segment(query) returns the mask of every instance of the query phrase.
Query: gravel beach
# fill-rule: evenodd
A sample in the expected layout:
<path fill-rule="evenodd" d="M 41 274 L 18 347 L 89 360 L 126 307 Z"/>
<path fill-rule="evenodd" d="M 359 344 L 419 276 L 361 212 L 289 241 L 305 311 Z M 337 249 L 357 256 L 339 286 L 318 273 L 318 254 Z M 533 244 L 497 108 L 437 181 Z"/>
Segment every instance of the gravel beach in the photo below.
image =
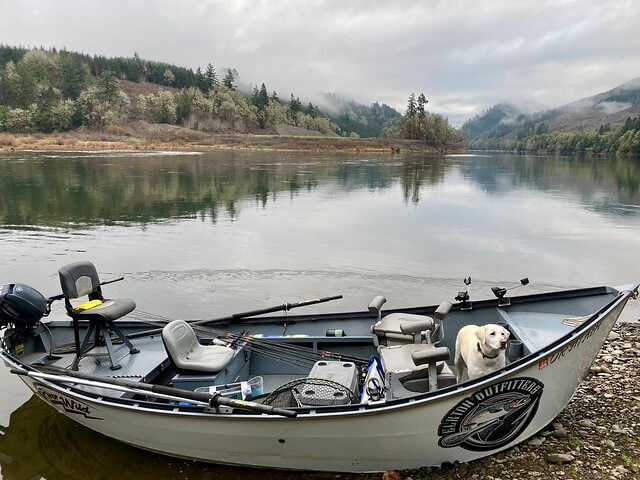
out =
<path fill-rule="evenodd" d="M 496 455 L 466 464 L 457 464 L 441 469 L 425 469 L 401 472 L 392 471 L 383 473 L 383 480 L 417 479 L 458 479 L 489 480 L 544 479 L 636 479 L 640 477 L 640 323 L 627 323 L 616 325 L 598 355 L 588 374 L 579 387 L 569 404 L 551 424 L 537 435 L 515 447 Z"/>

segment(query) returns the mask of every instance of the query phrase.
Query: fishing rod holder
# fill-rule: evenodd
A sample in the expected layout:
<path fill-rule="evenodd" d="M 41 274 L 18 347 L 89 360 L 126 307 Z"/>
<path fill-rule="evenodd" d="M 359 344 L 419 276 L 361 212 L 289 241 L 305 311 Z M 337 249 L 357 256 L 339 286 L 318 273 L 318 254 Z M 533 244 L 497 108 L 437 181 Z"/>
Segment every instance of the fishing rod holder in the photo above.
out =
<path fill-rule="evenodd" d="M 468 278 L 463 279 L 463 282 L 466 287 L 464 291 L 459 291 L 454 300 L 460 302 L 460 310 L 472 310 L 472 303 L 470 300 L 470 286 L 472 282 L 471 276 L 466 277 Z"/>
<path fill-rule="evenodd" d="M 511 290 L 525 286 L 530 283 L 528 276 L 520 280 L 520 284 L 510 288 L 498 287 L 499 286 L 491 287 L 492 292 L 498 300 L 498 306 L 501 307 L 511 306 L 511 299 L 504 296 Z"/>

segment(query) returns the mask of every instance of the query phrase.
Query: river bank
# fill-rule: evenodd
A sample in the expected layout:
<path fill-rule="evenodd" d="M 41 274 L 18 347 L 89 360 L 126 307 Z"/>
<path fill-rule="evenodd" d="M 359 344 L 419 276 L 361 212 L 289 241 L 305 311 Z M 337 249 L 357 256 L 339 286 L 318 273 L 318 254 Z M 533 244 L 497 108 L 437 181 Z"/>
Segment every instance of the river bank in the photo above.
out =
<path fill-rule="evenodd" d="M 640 324 L 636 323 L 617 324 L 598 355 L 587 376 L 580 385 L 570 403 L 548 427 L 527 441 L 502 453 L 471 463 L 454 465 L 448 468 L 400 472 L 385 472 L 383 480 L 398 480 L 402 479 L 443 480 L 464 479 L 483 480 L 566 479 L 631 479 L 640 477 L 640 366 Z"/>
<path fill-rule="evenodd" d="M 112 126 L 103 131 L 78 130 L 69 132 L 44 134 L 45 133 L 22 134 L 0 133 L 0 151 L 23 151 L 27 150 L 48 151 L 116 151 L 127 152 L 150 151 L 210 151 L 223 149 L 252 150 L 333 152 L 358 153 L 396 153 L 405 152 L 428 153 L 455 153 L 466 152 L 466 146 L 430 146 L 418 140 L 392 140 L 380 138 L 352 138 L 332 136 L 316 136 L 227 133 L 208 133 L 177 126 L 138 123 L 121 126 Z"/>

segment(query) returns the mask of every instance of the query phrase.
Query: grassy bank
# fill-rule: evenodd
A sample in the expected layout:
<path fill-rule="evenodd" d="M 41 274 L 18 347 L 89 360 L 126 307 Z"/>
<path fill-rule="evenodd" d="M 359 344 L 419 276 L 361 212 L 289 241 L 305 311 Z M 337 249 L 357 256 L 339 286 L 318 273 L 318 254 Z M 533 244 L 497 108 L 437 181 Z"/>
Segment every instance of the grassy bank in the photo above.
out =
<path fill-rule="evenodd" d="M 430 146 L 418 140 L 388 140 L 380 138 L 357 139 L 341 137 L 333 137 L 207 133 L 173 125 L 146 124 L 142 121 L 122 126 L 111 126 L 103 131 L 94 131 L 83 129 L 67 132 L 46 134 L 42 133 L 22 134 L 0 133 L 0 151 L 49 150 L 68 150 L 162 151 L 207 151 L 219 149 L 268 150 L 291 151 L 328 151 L 362 153 L 385 153 L 418 152 L 432 153 L 464 151 L 462 147 L 457 148 Z"/>

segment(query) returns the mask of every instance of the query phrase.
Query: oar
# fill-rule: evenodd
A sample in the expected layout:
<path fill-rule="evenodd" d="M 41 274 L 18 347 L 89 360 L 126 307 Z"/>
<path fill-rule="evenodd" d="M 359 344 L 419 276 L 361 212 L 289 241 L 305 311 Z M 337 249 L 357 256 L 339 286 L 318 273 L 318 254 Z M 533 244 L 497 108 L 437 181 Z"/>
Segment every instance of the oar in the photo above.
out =
<path fill-rule="evenodd" d="M 239 319 L 246 318 L 278 311 L 287 311 L 296 308 L 323 303 L 343 298 L 342 294 L 326 297 L 291 303 L 287 303 L 271 307 L 239 313 L 235 313 L 227 316 L 213 319 L 201 320 L 196 321 L 192 320 L 187 322 L 193 325 L 205 325 L 229 323 Z M 129 339 L 161 333 L 162 328 L 157 328 L 127 335 Z"/>
<path fill-rule="evenodd" d="M 9 370 L 15 374 L 37 378 L 50 377 L 49 380 L 73 383 L 74 379 L 88 380 L 93 382 L 122 387 L 134 390 L 139 390 L 174 397 L 206 403 L 213 407 L 224 406 L 273 415 L 277 415 L 294 418 L 298 415 L 295 411 L 247 401 L 234 399 L 222 396 L 218 393 L 211 394 L 203 392 L 197 392 L 158 385 L 117 378 L 105 377 L 74 371 L 52 366 L 37 366 L 42 370 L 54 373 L 53 375 L 16 368 Z"/>

